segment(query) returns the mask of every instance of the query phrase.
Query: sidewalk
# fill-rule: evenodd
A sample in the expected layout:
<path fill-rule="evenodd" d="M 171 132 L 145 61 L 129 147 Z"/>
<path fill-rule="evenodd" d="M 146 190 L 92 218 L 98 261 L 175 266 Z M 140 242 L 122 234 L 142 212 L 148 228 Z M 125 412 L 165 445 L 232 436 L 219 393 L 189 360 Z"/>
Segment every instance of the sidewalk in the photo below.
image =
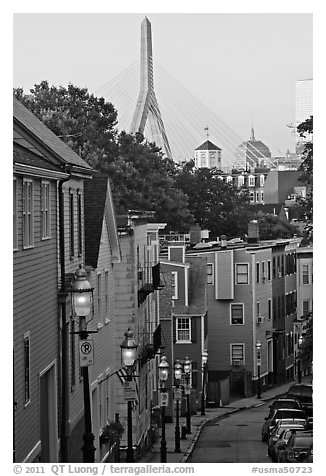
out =
<path fill-rule="evenodd" d="M 181 453 L 174 453 L 174 441 L 175 423 L 166 423 L 165 429 L 166 433 L 167 453 L 167 463 L 185 463 L 192 451 L 203 427 L 205 423 L 217 417 L 232 413 L 248 408 L 259 406 L 276 397 L 286 393 L 291 385 L 298 382 L 288 382 L 287 384 L 272 388 L 263 393 L 261 400 L 254 396 L 233 401 L 227 407 L 209 408 L 205 408 L 205 417 L 199 413 L 191 416 L 191 434 L 188 434 L 186 440 L 180 439 L 180 445 Z M 160 463 L 160 449 L 161 439 L 159 435 L 158 440 L 153 447 L 138 460 L 137 463 Z M 302 383 L 311 383 L 312 376 L 307 376 L 302 378 Z M 184 418 L 180 418 L 180 426 L 184 424 Z"/>

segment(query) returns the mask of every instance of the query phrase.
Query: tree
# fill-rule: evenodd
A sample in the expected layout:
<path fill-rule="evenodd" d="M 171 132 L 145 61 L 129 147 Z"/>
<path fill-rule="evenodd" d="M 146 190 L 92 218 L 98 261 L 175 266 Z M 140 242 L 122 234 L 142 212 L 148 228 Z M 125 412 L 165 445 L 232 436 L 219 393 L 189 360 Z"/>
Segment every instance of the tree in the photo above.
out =
<path fill-rule="evenodd" d="M 191 161 L 182 165 L 177 176 L 177 184 L 189 198 L 189 207 L 191 211 L 200 227 L 209 229 L 212 236 L 219 236 L 224 233 L 229 238 L 243 236 L 247 231 L 249 221 L 253 216 L 250 206 L 249 191 L 244 187 L 238 188 L 221 180 L 220 170 L 216 169 L 200 168 L 202 169 L 194 169 L 194 163 Z"/>
<path fill-rule="evenodd" d="M 296 204 L 293 208 L 295 218 L 305 223 L 305 231 L 308 242 L 312 241 L 313 235 L 313 144 L 312 140 L 307 140 L 304 144 L 303 154 L 302 152 L 303 161 L 298 169 L 301 173 L 299 179 L 306 187 L 306 197 L 297 197 Z M 297 130 L 300 136 L 307 139 L 309 137 L 313 135 L 313 116 L 310 116 L 310 118 L 298 125 Z"/>
<path fill-rule="evenodd" d="M 261 240 L 267 240 L 281 238 L 289 238 L 293 237 L 293 235 L 298 233 L 298 229 L 286 221 L 281 219 L 277 216 L 270 214 L 266 214 L 262 212 L 258 212 L 257 217 L 258 222 L 259 226 L 259 235 Z"/>
<path fill-rule="evenodd" d="M 175 177 L 176 173 L 176 166 L 172 161 L 163 156 L 162 152 L 155 144 L 147 142 L 142 134 L 138 133 L 133 135 L 117 131 L 117 112 L 112 104 L 89 93 L 87 88 L 80 88 L 70 84 L 66 87 L 49 86 L 48 81 L 42 81 L 39 85 L 35 85 L 28 95 L 20 88 L 13 91 L 16 97 L 50 129 L 96 170 L 109 175 L 112 184 L 115 207 L 117 213 L 127 213 L 128 209 L 149 210 L 155 212 L 155 221 L 168 222 L 168 230 L 176 227 L 182 231 L 188 231 L 189 227 L 193 220 L 188 208 L 188 198 L 176 185 Z"/>

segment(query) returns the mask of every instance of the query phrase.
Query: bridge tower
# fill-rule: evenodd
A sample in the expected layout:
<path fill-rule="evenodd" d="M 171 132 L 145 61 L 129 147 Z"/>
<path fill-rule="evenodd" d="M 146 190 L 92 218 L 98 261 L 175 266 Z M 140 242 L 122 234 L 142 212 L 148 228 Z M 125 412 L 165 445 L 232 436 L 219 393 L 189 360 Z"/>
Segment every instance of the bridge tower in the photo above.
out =
<path fill-rule="evenodd" d="M 141 132 L 149 140 L 155 142 L 158 146 L 162 148 L 168 158 L 172 159 L 171 151 L 156 97 L 154 90 L 153 67 L 151 24 L 146 16 L 141 25 L 141 51 L 140 74 L 140 89 L 130 129 L 131 133 Z M 145 131 L 145 127 L 148 132 Z"/>

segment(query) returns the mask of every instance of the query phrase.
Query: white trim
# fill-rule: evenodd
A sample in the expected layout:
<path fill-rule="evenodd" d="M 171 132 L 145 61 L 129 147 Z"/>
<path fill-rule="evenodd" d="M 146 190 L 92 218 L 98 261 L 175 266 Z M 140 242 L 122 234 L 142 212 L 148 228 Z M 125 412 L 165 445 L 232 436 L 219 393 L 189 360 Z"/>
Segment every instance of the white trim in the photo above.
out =
<path fill-rule="evenodd" d="M 46 180 L 41 180 L 40 199 L 41 197 L 40 209 L 41 231 L 41 239 L 44 240 L 51 238 L 51 185 L 50 181 Z M 44 214 L 46 210 L 46 208 L 44 208 L 44 203 L 45 203 L 43 191 L 43 186 L 47 186 L 48 190 L 48 197 L 47 220 L 46 227 L 48 230 L 48 234 L 44 235 L 44 228 L 43 224 Z"/>
<path fill-rule="evenodd" d="M 172 294 L 172 299 L 178 299 L 178 272 L 176 271 L 171 271 L 171 275 L 174 276 L 174 294 Z"/>
<path fill-rule="evenodd" d="M 184 268 L 188 268 L 191 266 L 188 264 L 184 263 L 180 263 L 172 261 L 164 261 L 160 260 L 160 262 L 162 265 L 177 266 Z M 195 254 L 193 255 L 198 256 L 197 254 L 195 255 Z"/>
<path fill-rule="evenodd" d="M 43 177 L 49 179 L 54 179 L 58 180 L 69 177 L 69 174 L 57 171 L 53 171 L 36 167 L 34 166 L 17 163 L 15 163 L 13 167 L 13 172 L 17 174 L 27 174 L 36 177 Z"/>
<path fill-rule="evenodd" d="M 35 458 L 41 451 L 41 440 L 39 440 L 28 454 L 23 460 L 22 463 L 32 463 Z"/>
<path fill-rule="evenodd" d="M 244 325 L 245 323 L 245 308 L 244 303 L 233 302 L 229 304 L 230 321 L 230 325 L 235 326 Z M 242 324 L 233 324 L 232 321 L 232 306 L 234 306 L 235 305 L 241 305 L 242 307 L 242 316 L 243 320 Z"/>
<path fill-rule="evenodd" d="M 242 355 L 243 353 L 242 365 L 245 365 L 245 343 L 241 342 L 231 342 L 229 345 L 230 360 L 230 364 L 231 366 L 233 365 L 232 352 L 232 346 L 242 346 L 243 350 Z"/>
<path fill-rule="evenodd" d="M 235 263 L 235 284 L 238 285 L 248 285 L 250 284 L 249 267 L 249 263 L 247 262 L 238 262 L 240 263 Z M 238 275 L 237 268 L 239 266 L 246 266 L 247 268 L 247 283 L 239 283 L 237 277 L 238 279 Z"/>
<path fill-rule="evenodd" d="M 13 251 L 17 251 L 18 249 L 18 210 L 17 195 L 18 197 L 17 190 L 17 181 L 16 177 L 13 177 L 13 185 L 15 185 L 15 187 L 13 191 L 13 197 L 14 201 L 13 206 L 13 220 L 15 225 L 13 228 L 13 237 L 15 240 L 16 244 L 15 248 L 13 245 Z"/>
<path fill-rule="evenodd" d="M 188 306 L 188 289 L 189 273 L 189 268 L 186 268 L 185 271 L 185 306 Z"/>
<path fill-rule="evenodd" d="M 191 316 L 187 315 L 189 316 L 185 316 L 179 317 L 181 316 L 176 317 L 176 323 L 175 321 L 176 331 L 176 343 L 192 343 L 191 328 L 192 327 Z M 178 320 L 181 319 L 188 319 L 189 323 L 189 339 L 187 340 L 178 340 Z"/>

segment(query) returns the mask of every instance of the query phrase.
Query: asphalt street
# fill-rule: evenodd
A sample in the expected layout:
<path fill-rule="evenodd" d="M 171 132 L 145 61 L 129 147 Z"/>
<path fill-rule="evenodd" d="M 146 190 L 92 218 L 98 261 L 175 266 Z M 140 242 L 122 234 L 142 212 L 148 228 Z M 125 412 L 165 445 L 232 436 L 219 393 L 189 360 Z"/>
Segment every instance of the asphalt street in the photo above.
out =
<path fill-rule="evenodd" d="M 267 453 L 267 444 L 261 441 L 261 428 L 268 411 L 268 404 L 264 404 L 258 407 L 244 410 L 217 418 L 207 423 L 203 429 L 192 453 L 188 459 L 188 463 L 194 462 L 199 463 L 270 463 L 271 461 Z"/>

